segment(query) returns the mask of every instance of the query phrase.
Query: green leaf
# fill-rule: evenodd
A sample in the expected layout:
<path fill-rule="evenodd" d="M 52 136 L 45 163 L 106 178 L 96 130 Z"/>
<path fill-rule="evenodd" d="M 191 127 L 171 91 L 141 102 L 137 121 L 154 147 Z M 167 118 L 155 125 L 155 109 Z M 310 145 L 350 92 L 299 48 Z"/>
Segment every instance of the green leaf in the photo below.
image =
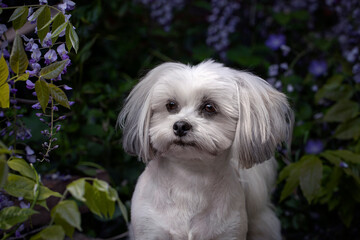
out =
<path fill-rule="evenodd" d="M 30 166 L 24 159 L 18 158 L 11 158 L 7 163 L 10 169 L 17 171 L 22 175 L 31 179 L 35 180 L 36 178 L 34 171 Z"/>
<path fill-rule="evenodd" d="M 290 175 L 292 171 L 298 168 L 299 162 L 296 162 L 292 163 L 288 165 L 280 172 L 279 177 L 277 182 L 279 183 L 286 179 Z"/>
<path fill-rule="evenodd" d="M 0 220 L 1 218 L 0 225 L 0 229 L 7 230 L 17 224 L 25 221 L 32 215 L 38 213 L 35 210 L 27 208 L 22 208 L 15 206 L 10 206 L 12 207 L 3 208 L 0 212 Z"/>
<path fill-rule="evenodd" d="M 317 157 L 313 155 L 307 155 L 302 158 L 303 164 L 301 165 L 300 176 L 300 186 L 308 202 L 311 203 L 311 202 L 319 192 L 320 190 L 321 181 L 322 177 L 322 164 L 321 160 Z"/>
<path fill-rule="evenodd" d="M 99 190 L 100 191 L 105 192 L 108 199 L 112 201 L 116 201 L 118 199 L 118 195 L 115 189 L 114 189 L 106 182 L 102 180 L 98 179 L 94 179 L 93 183 L 93 187 Z"/>
<path fill-rule="evenodd" d="M 342 159 L 346 162 L 349 163 L 360 164 L 360 154 L 356 154 L 350 151 L 346 150 L 337 150 L 335 151 L 331 151 L 332 154 L 336 156 L 341 158 Z"/>
<path fill-rule="evenodd" d="M 331 107 L 325 115 L 324 117 L 324 121 L 331 122 L 343 122 L 348 120 L 354 117 L 358 114 L 359 110 L 359 104 L 350 100 L 345 99 L 340 101 Z"/>
<path fill-rule="evenodd" d="M 345 225 L 345 226 L 350 227 L 351 223 L 353 219 L 355 209 L 355 205 L 354 202 L 350 202 L 349 200 L 346 200 L 346 203 L 342 203 L 340 207 L 339 208 L 339 214 L 340 218 Z"/>
<path fill-rule="evenodd" d="M 52 37 L 55 39 L 60 34 L 65 30 L 68 24 L 68 22 L 65 22 L 62 24 L 53 31 Z M 54 41 L 56 40 L 52 40 Z"/>
<path fill-rule="evenodd" d="M 328 150 L 326 151 L 321 153 L 320 156 L 324 158 L 334 165 L 334 166 L 339 167 L 341 162 L 341 159 L 335 155 L 334 156 L 333 151 Z"/>
<path fill-rule="evenodd" d="M 21 75 L 16 78 L 15 82 L 20 81 L 25 81 L 29 79 L 29 73 L 25 73 Z"/>
<path fill-rule="evenodd" d="M 360 118 L 356 118 L 349 121 L 342 123 L 336 128 L 334 136 L 337 139 L 343 140 L 347 140 L 354 139 L 354 140 L 359 139 L 360 135 Z"/>
<path fill-rule="evenodd" d="M 63 240 L 65 237 L 65 233 L 62 227 L 58 225 L 53 225 L 46 228 L 37 234 L 31 237 L 30 240 Z"/>
<path fill-rule="evenodd" d="M 9 76 L 9 71 L 8 66 L 3 56 L 4 55 L 1 55 L 0 62 L 0 85 L 4 84 L 6 83 Z"/>
<path fill-rule="evenodd" d="M 128 217 L 128 213 L 126 208 L 122 201 L 118 198 L 117 202 L 118 202 L 119 207 L 123 217 L 126 223 L 129 223 Z"/>
<path fill-rule="evenodd" d="M 337 189 L 340 184 L 340 180 L 343 174 L 343 171 L 338 167 L 334 167 L 329 177 L 326 182 L 324 189 L 323 187 L 323 192 L 325 195 L 321 202 L 323 204 L 328 204 L 329 208 L 330 208 L 329 202 L 334 193 Z"/>
<path fill-rule="evenodd" d="M 49 84 L 49 88 L 51 96 L 61 105 L 65 107 L 70 109 L 70 107 L 69 102 L 65 93 L 60 88 L 53 84 Z"/>
<path fill-rule="evenodd" d="M 295 191 L 299 184 L 299 177 L 300 171 L 297 170 L 299 169 L 294 169 L 288 177 L 286 181 L 285 185 L 281 193 L 280 199 L 280 203 L 282 201 Z"/>
<path fill-rule="evenodd" d="M 39 13 L 37 20 L 37 23 L 38 35 L 41 43 L 43 40 L 48 32 L 49 32 L 49 25 L 51 22 L 51 14 L 50 10 L 48 6 L 45 6 L 43 10 Z"/>
<path fill-rule="evenodd" d="M 24 7 L 20 7 L 25 9 L 24 10 L 21 16 L 13 20 L 13 28 L 16 30 L 20 29 L 27 21 L 28 11 L 28 7 L 22 6 Z"/>
<path fill-rule="evenodd" d="M 10 101 L 9 99 L 10 93 L 10 89 L 8 84 L 6 83 L 0 86 L 0 108 L 9 108 Z"/>
<path fill-rule="evenodd" d="M 48 22 L 45 23 L 40 30 L 37 31 L 41 31 L 45 29 L 49 30 L 46 32 L 49 32 L 50 27 L 49 29 L 50 24 L 54 21 L 54 19 L 58 18 L 56 17 L 62 13 L 58 12 L 55 16 L 49 19 Z"/>
<path fill-rule="evenodd" d="M 75 201 L 71 200 L 65 200 L 60 202 L 53 208 L 51 212 L 51 216 L 54 218 L 56 217 L 60 218 L 66 222 L 70 225 L 76 228 L 80 231 L 82 231 L 81 226 L 81 218 L 79 210 L 77 205 Z"/>
<path fill-rule="evenodd" d="M 45 8 L 47 6 L 42 6 L 34 12 L 29 18 L 28 20 L 31 21 L 35 21 L 39 16 Z"/>
<path fill-rule="evenodd" d="M 58 14 L 54 19 L 52 25 L 52 42 L 55 43 L 59 34 L 64 30 L 66 29 L 67 23 L 65 21 L 65 16 L 61 13 L 62 14 Z"/>
<path fill-rule="evenodd" d="M 331 84 L 326 84 L 321 88 L 320 88 L 318 92 L 315 95 L 315 102 L 318 103 L 323 98 L 335 101 L 337 101 L 340 99 L 349 99 L 353 96 L 354 92 L 355 92 L 353 88 L 348 85 L 343 85 L 345 84 L 340 85 L 337 87 L 335 87 Z"/>
<path fill-rule="evenodd" d="M 81 178 L 77 180 L 76 180 L 71 183 L 67 185 L 66 189 L 71 193 L 73 197 L 80 201 L 84 202 L 87 200 L 84 198 L 85 190 L 85 179 Z"/>
<path fill-rule="evenodd" d="M 1 159 L 0 160 L 0 189 L 2 189 L 5 184 L 6 180 L 7 180 L 8 172 L 8 167 L 6 161 L 7 160 Z"/>
<path fill-rule="evenodd" d="M 0 62 L 0 108 L 8 108 L 10 101 L 9 103 L 10 90 L 7 81 L 9 75 L 9 71 L 8 66 L 3 56 L 4 55 L 1 55 Z"/>
<path fill-rule="evenodd" d="M 72 45 L 70 37 L 70 30 L 71 26 L 70 25 L 72 24 L 68 24 L 66 28 L 65 35 L 65 40 L 67 41 L 65 41 L 67 49 L 68 49 L 68 52 L 70 52 L 72 47 Z"/>
<path fill-rule="evenodd" d="M 54 219 L 54 223 L 57 225 L 61 226 L 63 229 L 66 235 L 70 237 L 71 239 L 75 230 L 75 228 L 68 223 L 57 215 L 55 215 Z"/>
<path fill-rule="evenodd" d="M 32 180 L 26 177 L 21 176 L 13 174 L 8 174 L 7 182 L 6 183 L 4 187 L 4 190 L 9 194 L 15 197 L 22 197 L 29 200 L 33 200 L 34 198 L 34 193 L 35 181 Z M 61 193 L 55 192 L 44 186 L 40 186 L 40 193 L 38 199 L 39 200 L 44 200 L 51 196 L 60 197 L 62 197 Z"/>
<path fill-rule="evenodd" d="M 10 57 L 10 66 L 14 73 L 19 75 L 23 73 L 24 73 L 28 66 L 28 59 L 24 49 L 23 44 L 21 37 L 17 34 L 16 35 L 13 44 L 13 45 Z"/>
<path fill-rule="evenodd" d="M 53 79 L 59 76 L 59 75 L 64 69 L 68 61 L 68 59 L 58 62 L 56 62 L 52 64 L 41 69 L 40 73 L 40 77 L 42 77 L 46 79 Z"/>
<path fill-rule="evenodd" d="M 42 108 L 42 109 L 44 113 L 48 104 L 50 93 L 49 87 L 47 82 L 44 81 L 40 79 L 35 83 L 35 89 L 37 96 L 37 98 Z"/>
<path fill-rule="evenodd" d="M 8 22 L 14 21 L 15 20 L 19 18 L 21 18 L 22 15 L 24 15 L 22 14 L 26 12 L 27 8 L 26 6 L 24 6 L 16 8 L 10 17 Z"/>
<path fill-rule="evenodd" d="M 68 25 L 69 33 L 69 37 L 71 44 L 75 51 L 77 53 L 79 46 L 79 39 L 77 34 L 73 27 L 73 26 L 70 22 Z"/>
<path fill-rule="evenodd" d="M 89 183 L 85 182 L 85 193 L 84 198 L 87 199 L 85 203 L 92 212 L 102 218 L 110 218 L 113 216 L 115 209 L 115 202 L 108 199 L 106 192 L 100 191 L 96 188 L 89 184 Z"/>

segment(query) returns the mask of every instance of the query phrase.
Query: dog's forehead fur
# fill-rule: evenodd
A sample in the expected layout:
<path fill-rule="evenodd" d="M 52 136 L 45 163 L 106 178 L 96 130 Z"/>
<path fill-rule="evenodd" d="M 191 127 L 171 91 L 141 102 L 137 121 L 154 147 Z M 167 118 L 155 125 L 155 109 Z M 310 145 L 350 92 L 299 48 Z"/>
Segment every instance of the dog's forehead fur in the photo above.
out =
<path fill-rule="evenodd" d="M 165 102 L 169 100 L 174 100 L 183 105 L 194 104 L 204 101 L 211 101 L 221 105 L 221 103 L 227 103 L 232 102 L 236 96 L 236 84 L 233 78 L 232 71 L 215 63 L 203 64 L 195 66 L 189 66 L 183 65 L 182 68 L 167 69 L 159 73 L 157 84 L 154 86 L 154 90 L 152 96 L 152 100 L 153 108 L 156 108 L 158 104 Z"/>

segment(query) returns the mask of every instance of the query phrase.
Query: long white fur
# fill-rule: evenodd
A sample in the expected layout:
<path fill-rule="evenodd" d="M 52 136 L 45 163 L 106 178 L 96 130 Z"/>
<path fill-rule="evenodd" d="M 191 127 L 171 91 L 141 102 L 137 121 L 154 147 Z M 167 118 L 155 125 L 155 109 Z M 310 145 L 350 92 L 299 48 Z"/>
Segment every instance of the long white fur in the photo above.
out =
<path fill-rule="evenodd" d="M 283 141 L 290 142 L 293 120 L 293 115 L 285 96 L 260 78 L 249 73 L 228 68 L 216 62 L 209 60 L 194 66 L 177 63 L 164 63 L 148 73 L 131 92 L 119 117 L 118 122 L 123 131 L 123 146 L 127 152 L 138 156 L 148 165 L 139 179 L 132 200 L 132 239 L 141 240 L 151 239 L 168 240 L 204 240 L 281 239 L 280 223 L 273 210 L 270 200 L 270 193 L 275 181 L 277 164 L 273 156 L 276 146 Z M 180 139 L 173 133 L 173 124 L 177 121 L 188 121 L 193 129 L 180 140 L 190 145 L 179 145 L 175 142 Z M 199 108 L 206 100 L 215 104 L 218 112 L 214 115 L 203 114 Z M 169 100 L 178 102 L 177 112 L 167 112 L 166 105 Z"/>

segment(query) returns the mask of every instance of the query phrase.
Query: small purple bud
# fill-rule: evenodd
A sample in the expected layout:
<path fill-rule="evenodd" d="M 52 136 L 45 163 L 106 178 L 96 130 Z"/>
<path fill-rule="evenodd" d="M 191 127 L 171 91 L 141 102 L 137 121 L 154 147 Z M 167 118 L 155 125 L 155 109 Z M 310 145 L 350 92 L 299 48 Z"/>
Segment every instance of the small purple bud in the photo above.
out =
<path fill-rule="evenodd" d="M 41 107 L 40 103 L 37 103 L 31 106 L 33 107 L 31 108 L 36 109 L 41 109 Z"/>
<path fill-rule="evenodd" d="M 30 80 L 26 80 L 26 88 L 30 90 L 35 88 L 35 84 L 31 81 Z"/>
<path fill-rule="evenodd" d="M 36 113 L 35 115 L 38 117 L 43 116 L 43 113 Z"/>
<path fill-rule="evenodd" d="M 66 85 L 65 85 L 62 87 L 66 90 L 72 90 L 72 88 Z"/>
<path fill-rule="evenodd" d="M 341 161 L 339 165 L 341 168 L 348 168 L 349 167 L 348 164 L 342 161 Z"/>
<path fill-rule="evenodd" d="M 61 125 L 56 125 L 55 127 L 57 132 L 59 132 L 61 128 Z"/>
<path fill-rule="evenodd" d="M 35 152 L 28 146 L 26 146 L 25 149 L 27 155 L 33 155 Z"/>
<path fill-rule="evenodd" d="M 2 111 L 0 111 L 0 117 L 4 117 L 4 112 Z"/>
<path fill-rule="evenodd" d="M 71 106 L 75 104 L 75 102 L 73 101 L 69 101 L 69 105 Z"/>
<path fill-rule="evenodd" d="M 66 117 L 65 115 L 62 116 L 61 117 L 60 115 L 59 120 L 63 120 L 67 118 Z"/>
<path fill-rule="evenodd" d="M 15 94 L 17 94 L 15 93 L 19 90 L 13 88 L 11 90 L 10 88 L 10 93 Z"/>

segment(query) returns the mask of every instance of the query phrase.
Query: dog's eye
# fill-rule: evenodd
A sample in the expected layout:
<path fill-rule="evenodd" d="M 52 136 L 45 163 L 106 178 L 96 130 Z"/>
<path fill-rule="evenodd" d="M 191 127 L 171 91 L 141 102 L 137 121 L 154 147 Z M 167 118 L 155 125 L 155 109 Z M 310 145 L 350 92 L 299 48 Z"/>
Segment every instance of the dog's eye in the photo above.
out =
<path fill-rule="evenodd" d="M 174 101 L 169 101 L 166 105 L 166 107 L 169 112 L 173 112 L 177 110 L 178 106 L 178 104 Z"/>
<path fill-rule="evenodd" d="M 206 103 L 203 107 L 203 111 L 207 112 L 205 113 L 213 114 L 217 112 L 216 107 L 211 103 Z"/>

